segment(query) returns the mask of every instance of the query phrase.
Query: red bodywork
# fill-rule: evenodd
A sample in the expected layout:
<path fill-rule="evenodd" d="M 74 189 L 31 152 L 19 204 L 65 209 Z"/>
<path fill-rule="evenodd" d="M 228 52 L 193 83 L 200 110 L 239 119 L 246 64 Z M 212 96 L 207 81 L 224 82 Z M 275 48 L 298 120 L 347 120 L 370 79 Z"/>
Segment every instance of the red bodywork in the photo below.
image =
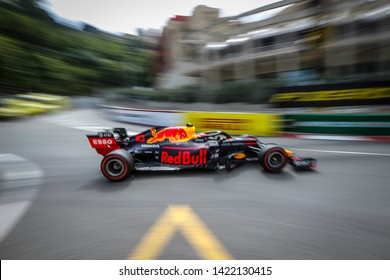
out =
<path fill-rule="evenodd" d="M 114 137 L 101 138 L 99 137 L 88 136 L 88 139 L 90 144 L 92 148 L 96 149 L 97 153 L 103 156 L 104 156 L 111 152 L 115 150 L 120 149 L 120 147 L 117 143 Z"/>

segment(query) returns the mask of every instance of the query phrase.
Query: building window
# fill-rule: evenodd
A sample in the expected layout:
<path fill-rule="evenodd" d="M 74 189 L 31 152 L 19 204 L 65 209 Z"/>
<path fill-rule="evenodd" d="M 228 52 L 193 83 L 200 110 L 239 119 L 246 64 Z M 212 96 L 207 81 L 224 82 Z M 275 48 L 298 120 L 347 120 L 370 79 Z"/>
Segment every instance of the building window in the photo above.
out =
<path fill-rule="evenodd" d="M 377 23 L 373 21 L 360 21 L 356 23 L 356 35 L 363 35 L 372 34 L 376 33 L 377 29 Z"/>
<path fill-rule="evenodd" d="M 262 44 L 263 48 L 270 49 L 274 47 L 275 43 L 275 37 L 267 37 L 262 40 Z"/>

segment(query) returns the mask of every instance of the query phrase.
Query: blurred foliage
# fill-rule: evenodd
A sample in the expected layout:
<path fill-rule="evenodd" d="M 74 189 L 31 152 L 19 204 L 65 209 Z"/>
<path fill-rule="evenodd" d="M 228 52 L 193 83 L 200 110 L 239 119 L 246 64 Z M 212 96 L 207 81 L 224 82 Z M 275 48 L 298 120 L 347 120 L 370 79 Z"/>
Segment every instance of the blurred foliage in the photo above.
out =
<path fill-rule="evenodd" d="M 139 43 L 129 39 L 101 32 L 88 32 L 72 29 L 55 23 L 46 12 L 39 7 L 39 1 L 25 0 L 19 2 L 19 6 L 11 5 L 0 1 L 0 93 L 27 91 L 41 91 L 54 94 L 74 95 L 91 93 L 96 89 L 108 87 L 147 86 L 150 79 L 148 71 L 151 59 L 137 47 Z"/>
<path fill-rule="evenodd" d="M 282 81 L 277 79 L 261 79 L 263 80 L 245 81 L 231 81 L 212 85 L 207 87 L 197 86 L 190 86 L 177 89 L 165 89 L 149 90 L 133 88 L 111 89 L 104 92 L 104 95 L 107 95 L 109 100 L 118 104 L 131 104 L 132 101 L 137 100 L 146 100 L 151 101 L 192 103 L 199 102 L 204 102 L 220 104 L 237 102 L 238 103 L 261 104 L 266 104 L 275 88 L 283 85 Z"/>

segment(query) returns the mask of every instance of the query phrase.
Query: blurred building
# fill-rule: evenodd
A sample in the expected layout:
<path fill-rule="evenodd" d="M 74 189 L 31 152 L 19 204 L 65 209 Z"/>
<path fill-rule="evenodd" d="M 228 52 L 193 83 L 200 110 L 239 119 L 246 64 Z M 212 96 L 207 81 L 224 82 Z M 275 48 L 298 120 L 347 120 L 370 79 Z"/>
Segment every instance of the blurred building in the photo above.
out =
<path fill-rule="evenodd" d="M 137 29 L 137 35 L 129 34 L 124 34 L 119 36 L 121 37 L 131 41 L 132 43 L 132 47 L 138 51 L 139 52 L 147 55 L 153 57 L 157 57 L 161 36 L 161 30 L 155 29 L 144 29 L 141 28 Z"/>
<path fill-rule="evenodd" d="M 167 23 L 163 31 L 161 39 L 159 52 L 158 73 L 156 81 L 156 86 L 162 88 L 174 88 L 199 83 L 199 78 L 190 73 L 201 66 L 202 60 L 202 54 L 205 44 L 210 38 L 207 32 L 207 28 L 220 20 L 218 9 L 200 5 L 194 9 L 192 16 L 182 16 L 178 15 L 171 18 Z M 220 23 L 218 26 L 225 27 L 230 23 Z"/>
<path fill-rule="evenodd" d="M 231 17 L 221 18 L 218 9 L 204 6 L 195 7 L 192 16 L 177 16 L 169 20 L 163 31 L 160 47 L 159 72 L 155 86 L 162 88 L 175 88 L 188 85 L 211 84 L 229 81 L 263 79 L 282 79 L 287 85 L 299 85 L 313 83 L 364 80 L 387 80 L 390 73 L 390 4 L 388 0 L 326 0 L 284 0 Z"/>

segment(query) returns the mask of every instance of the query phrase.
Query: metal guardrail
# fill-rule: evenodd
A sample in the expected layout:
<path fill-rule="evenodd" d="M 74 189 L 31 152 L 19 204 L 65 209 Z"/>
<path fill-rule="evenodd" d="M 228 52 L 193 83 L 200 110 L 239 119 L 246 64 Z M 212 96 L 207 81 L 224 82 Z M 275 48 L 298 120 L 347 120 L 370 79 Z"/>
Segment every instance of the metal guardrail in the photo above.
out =
<path fill-rule="evenodd" d="M 283 130 L 287 133 L 299 133 L 322 134 L 345 135 L 377 136 L 390 136 L 390 114 L 285 114 L 283 116 L 285 121 Z"/>

